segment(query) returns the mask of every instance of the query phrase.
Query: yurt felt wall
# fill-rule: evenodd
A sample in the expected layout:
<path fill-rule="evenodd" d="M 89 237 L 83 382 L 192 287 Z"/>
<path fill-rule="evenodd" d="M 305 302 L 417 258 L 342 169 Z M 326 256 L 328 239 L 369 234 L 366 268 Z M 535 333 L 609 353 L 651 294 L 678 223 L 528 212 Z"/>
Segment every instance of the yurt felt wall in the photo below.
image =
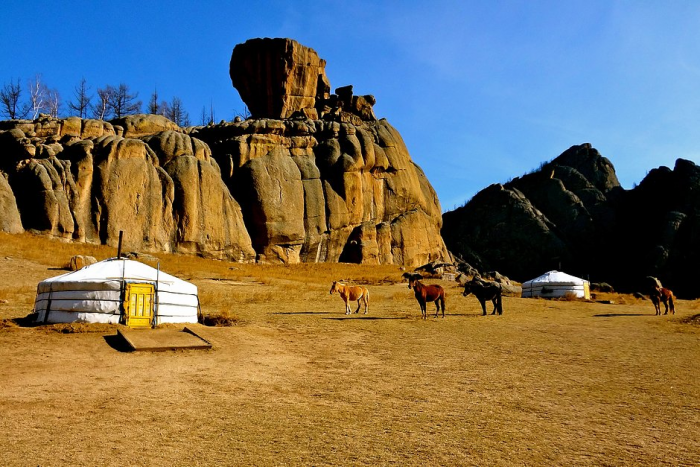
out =
<path fill-rule="evenodd" d="M 169 323 L 196 323 L 198 315 L 198 301 L 197 286 L 139 262 L 123 259 L 112 258 L 85 267 L 79 270 L 44 280 L 38 284 L 34 310 L 37 322 L 57 323 L 64 322 L 118 323 L 122 320 L 124 292 L 127 283 L 141 283 L 152 284 L 155 289 L 154 313 L 156 318 L 156 324 Z"/>

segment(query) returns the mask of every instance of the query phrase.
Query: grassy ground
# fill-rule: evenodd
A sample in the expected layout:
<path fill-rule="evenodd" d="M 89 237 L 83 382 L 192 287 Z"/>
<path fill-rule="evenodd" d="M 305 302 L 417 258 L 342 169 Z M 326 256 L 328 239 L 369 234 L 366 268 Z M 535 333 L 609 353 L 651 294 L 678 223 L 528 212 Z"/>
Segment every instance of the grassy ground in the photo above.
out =
<path fill-rule="evenodd" d="M 454 283 L 442 282 L 448 292 L 446 318 L 421 320 L 419 308 L 397 268 L 344 265 L 255 266 L 167 255 L 160 256 L 162 269 L 198 284 L 205 313 L 232 317 L 234 327 L 193 327 L 215 345 L 211 351 L 180 351 L 156 353 L 124 353 L 115 342 L 116 326 L 85 326 L 71 330 L 60 326 L 25 327 L 16 323 L 31 310 L 37 281 L 65 271 L 57 270 L 74 254 L 92 254 L 101 259 L 114 255 L 113 249 L 66 244 L 28 236 L 0 236 L 0 448 L 3 465 L 600 465 L 696 465 L 700 463 L 700 335 L 698 302 L 679 300 L 677 315 L 656 317 L 650 302 L 612 294 L 601 297 L 616 304 L 504 298 L 504 316 L 482 316 L 475 297 L 462 297 Z M 345 316 L 342 300 L 328 294 L 332 279 L 348 278 L 368 285 L 371 293 L 370 314 Z"/>

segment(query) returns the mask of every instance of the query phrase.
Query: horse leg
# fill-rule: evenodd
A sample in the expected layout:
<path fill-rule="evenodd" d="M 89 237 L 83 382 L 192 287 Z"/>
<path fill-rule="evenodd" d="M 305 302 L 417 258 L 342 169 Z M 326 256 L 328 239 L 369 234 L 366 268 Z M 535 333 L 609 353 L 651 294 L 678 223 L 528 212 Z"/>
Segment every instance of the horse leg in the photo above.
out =
<path fill-rule="evenodd" d="M 423 319 L 427 319 L 427 318 L 426 302 L 423 300 L 420 301 L 419 302 L 421 308 L 422 318 Z"/>
<path fill-rule="evenodd" d="M 479 299 L 482 309 L 482 316 L 486 316 L 487 314 L 485 302 L 485 300 Z"/>
<path fill-rule="evenodd" d="M 345 314 L 348 315 L 352 312 L 351 311 L 347 298 L 344 300 L 345 304 L 346 310 Z"/>
<path fill-rule="evenodd" d="M 441 304 L 442 310 L 442 315 L 443 319 L 445 316 L 445 299 L 444 295 L 440 297 L 439 300 Z"/>
<path fill-rule="evenodd" d="M 438 296 L 438 300 L 437 298 L 434 303 L 435 303 L 436 307 L 435 318 L 437 318 L 440 310 L 439 300 L 440 300 Z"/>
<path fill-rule="evenodd" d="M 356 314 L 360 312 L 359 311 L 361 307 L 361 303 L 362 297 L 360 297 L 357 301 L 358 306 L 355 312 Z"/>
<path fill-rule="evenodd" d="M 363 295 L 365 309 L 364 314 L 367 314 L 368 312 L 369 300 L 369 296 L 368 292 L 364 294 Z"/>
<path fill-rule="evenodd" d="M 499 294 L 497 297 L 497 302 L 498 314 L 501 315 L 502 315 L 503 311 L 502 304 L 502 296 Z"/>
<path fill-rule="evenodd" d="M 492 300 L 492 304 L 494 305 L 493 311 L 492 311 L 491 315 L 495 315 L 497 310 L 497 306 L 496 299 L 495 296 Z"/>

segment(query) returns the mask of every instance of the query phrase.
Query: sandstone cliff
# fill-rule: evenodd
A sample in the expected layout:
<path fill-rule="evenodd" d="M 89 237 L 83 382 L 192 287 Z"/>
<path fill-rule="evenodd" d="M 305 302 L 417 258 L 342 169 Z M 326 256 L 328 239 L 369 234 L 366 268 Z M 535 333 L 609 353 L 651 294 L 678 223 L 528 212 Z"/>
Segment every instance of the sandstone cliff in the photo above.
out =
<path fill-rule="evenodd" d="M 373 95 L 355 96 L 350 85 L 332 91 L 324 70 L 325 62 L 312 50 L 288 39 L 255 39 L 235 47 L 230 66 L 232 81 L 253 113 L 252 119 L 184 129 L 159 115 L 133 115 L 109 122 L 76 118 L 56 119 L 43 116 L 34 121 L 0 121 L 0 230 L 11 232 L 29 231 L 79 241 L 116 245 L 120 229 L 124 231 L 125 249 L 189 253 L 241 261 L 337 261 L 414 266 L 450 257 L 440 235 L 441 211 L 437 196 L 422 171 L 412 161 L 400 134 L 385 120 L 377 120 L 372 109 Z"/>

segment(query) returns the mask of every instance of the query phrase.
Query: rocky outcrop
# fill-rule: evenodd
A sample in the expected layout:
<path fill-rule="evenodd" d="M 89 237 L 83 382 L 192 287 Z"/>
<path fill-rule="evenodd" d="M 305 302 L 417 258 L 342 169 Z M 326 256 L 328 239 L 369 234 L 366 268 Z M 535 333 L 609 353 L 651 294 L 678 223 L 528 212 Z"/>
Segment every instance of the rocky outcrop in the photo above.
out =
<path fill-rule="evenodd" d="M 179 127 L 159 116 L 140 115 L 122 119 L 115 125 L 70 119 L 62 120 L 42 118 L 31 127 L 25 122 L 17 122 L 16 127 L 0 133 L 0 164 L 7 169 L 9 182 L 22 223 L 0 228 L 10 231 L 19 231 L 23 228 L 33 232 L 86 242 L 93 242 L 116 246 L 120 231 L 124 231 L 124 247 L 148 251 L 172 251 L 245 261 L 253 260 L 256 256 L 243 221 L 241 209 L 222 180 L 219 168 L 207 145 L 183 133 Z M 149 128 L 159 131 L 140 139 L 118 136 L 115 127 L 123 134 L 142 134 Z M 11 220 L 12 208 L 1 211 Z M 89 138 L 80 138 L 81 134 L 91 134 Z M 40 129 L 44 137 L 36 136 Z M 76 131 L 67 133 L 67 127 Z"/>
<path fill-rule="evenodd" d="M 165 117 L 160 115 L 150 115 L 139 114 L 135 115 L 130 115 L 110 121 L 118 135 L 127 138 L 137 138 L 145 136 L 152 135 L 168 131 L 175 132 L 184 132 L 179 126 Z"/>
<path fill-rule="evenodd" d="M 556 231 L 556 227 L 519 189 L 496 184 L 481 191 L 465 206 L 444 215 L 445 225 L 443 229 L 443 236 L 451 251 L 472 266 L 481 271 L 496 269 L 521 282 L 538 271 L 542 263 L 558 262 L 562 257 L 568 259 L 569 252 L 564 241 Z"/>
<path fill-rule="evenodd" d="M 232 82 L 254 118 L 269 118 L 282 119 L 290 117 L 297 111 L 312 111 L 305 116 L 313 118 L 318 116 L 315 112 L 316 97 L 323 98 L 331 91 L 325 72 L 325 63 L 314 50 L 304 46 L 293 40 L 280 38 L 263 38 L 250 40 L 236 46 L 233 51 L 230 63 L 230 74 Z"/>
<path fill-rule="evenodd" d="M 423 173 L 412 161 L 399 133 L 385 121 L 364 122 L 360 125 L 332 121 L 252 119 L 237 123 L 200 128 L 192 134 L 209 144 L 222 169 L 223 178 L 242 207 L 255 249 L 262 259 L 289 261 L 339 261 L 382 264 L 416 265 L 449 257 L 439 232 L 441 209 L 436 195 Z"/>
<path fill-rule="evenodd" d="M 0 173 L 0 231 L 13 234 L 20 233 L 24 231 L 22 224 L 21 219 L 14 194 L 9 184 L 6 179 L 4 174 Z"/>
<path fill-rule="evenodd" d="M 372 121 L 377 120 L 373 110 L 376 99 L 371 95 L 354 96 L 352 84 L 335 89 L 335 93 L 331 95 L 331 85 L 325 73 L 325 60 L 321 59 L 313 49 L 306 47 L 291 39 L 281 38 L 250 39 L 235 47 L 232 54 L 229 71 L 233 86 L 239 91 L 241 98 L 246 104 L 253 118 L 285 119 L 292 117 L 302 117 L 314 120 L 322 118 L 358 124 L 363 121 Z"/>
<path fill-rule="evenodd" d="M 691 162 L 679 159 L 673 170 L 663 167 L 652 170 L 639 186 L 631 190 L 624 190 L 620 186 L 611 163 L 588 144 L 571 148 L 536 172 L 515 179 L 505 185 L 495 185 L 481 191 L 466 205 L 444 215 L 443 236 L 451 251 L 479 269 L 497 269 L 520 281 L 528 280 L 546 270 L 561 269 L 595 281 L 611 283 L 617 291 L 639 291 L 646 276 L 662 277 L 664 283 L 682 296 L 697 297 L 696 284 L 700 277 L 694 265 L 700 254 L 700 168 Z"/>
<path fill-rule="evenodd" d="M 352 86 L 340 87 L 333 95 L 324 70 L 325 62 L 312 50 L 288 39 L 257 39 L 235 47 L 231 61 L 231 78 L 255 118 L 184 129 L 157 115 L 132 115 L 108 122 L 75 118 L 58 119 L 42 116 L 36 121 L 20 120 L 0 122 L 0 169 L 7 174 L 7 187 L 0 179 L 0 207 L 5 217 L 0 219 L 0 230 L 15 231 L 25 230 L 85 242 L 95 242 L 116 246 L 122 230 L 124 249 L 143 251 L 170 251 L 243 261 L 310 262 L 323 261 L 416 266 L 431 261 L 450 258 L 440 234 L 441 210 L 436 194 L 422 171 L 414 164 L 399 133 L 386 120 L 377 120 L 373 112 L 374 96 L 354 96 Z"/>

